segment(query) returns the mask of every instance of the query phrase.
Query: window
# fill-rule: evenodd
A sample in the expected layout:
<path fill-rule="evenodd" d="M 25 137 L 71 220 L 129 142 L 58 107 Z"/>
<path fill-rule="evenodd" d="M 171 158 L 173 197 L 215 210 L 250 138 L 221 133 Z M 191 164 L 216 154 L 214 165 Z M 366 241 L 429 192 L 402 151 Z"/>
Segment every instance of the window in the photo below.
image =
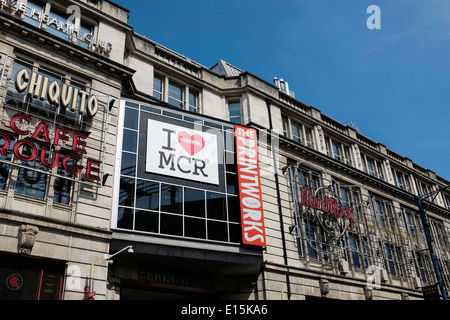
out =
<path fill-rule="evenodd" d="M 445 193 L 443 193 L 443 195 L 444 207 L 448 210 L 450 210 L 450 195 Z"/>
<path fill-rule="evenodd" d="M 173 106 L 177 108 L 187 110 L 191 112 L 198 113 L 200 112 L 200 108 L 199 91 L 184 84 L 178 83 L 166 77 L 155 74 L 153 81 L 153 97 L 161 101 L 164 101 Z"/>
<path fill-rule="evenodd" d="M 349 233 L 348 235 L 349 239 L 350 250 L 353 266 L 358 269 L 362 268 L 362 265 L 360 257 L 360 253 L 359 246 L 360 248 L 359 240 L 359 236 L 356 234 Z"/>
<path fill-rule="evenodd" d="M 179 85 L 172 82 L 169 82 L 168 99 L 168 103 L 178 108 L 182 109 L 184 105 L 183 87 Z"/>
<path fill-rule="evenodd" d="M 163 78 L 159 76 L 155 75 L 154 77 L 153 88 L 153 97 L 157 98 L 159 100 L 163 100 Z"/>
<path fill-rule="evenodd" d="M 309 147 L 314 148 L 315 145 L 314 140 L 313 132 L 312 128 L 305 125 L 297 121 L 295 121 L 287 117 L 283 116 L 282 118 L 283 134 L 286 137 L 291 139 L 296 142 Z"/>
<path fill-rule="evenodd" d="M 400 276 L 404 277 L 405 276 L 404 267 L 402 261 L 403 263 L 402 257 L 403 259 L 403 251 L 397 246 L 390 244 L 385 243 L 386 262 L 387 268 L 392 276 Z"/>
<path fill-rule="evenodd" d="M 198 107 L 198 93 L 190 91 L 189 94 L 189 104 L 188 111 L 195 112 L 193 113 L 197 113 L 199 112 Z"/>
<path fill-rule="evenodd" d="M 406 191 L 411 192 L 411 188 L 410 184 L 409 177 L 408 175 L 398 170 L 393 168 L 392 170 L 393 178 L 394 176 L 395 185 L 399 188 Z"/>
<path fill-rule="evenodd" d="M 326 140 L 327 152 L 329 156 L 341 162 L 345 163 L 349 165 L 352 165 L 352 160 L 349 146 L 346 145 L 339 142 L 332 138 L 327 137 Z"/>
<path fill-rule="evenodd" d="M 240 102 L 229 102 L 228 106 L 229 114 L 229 121 L 236 124 L 243 124 L 241 106 Z"/>
<path fill-rule="evenodd" d="M 291 137 L 295 142 L 302 143 L 302 145 L 304 141 L 303 137 L 302 126 L 299 124 L 295 122 L 291 121 Z"/>
<path fill-rule="evenodd" d="M 384 180 L 384 173 L 381 162 L 378 160 L 362 153 L 361 155 L 363 159 L 364 168 L 365 172 L 373 176 L 382 180 Z"/>
<path fill-rule="evenodd" d="M 422 181 L 419 180 L 417 181 L 418 185 L 418 192 L 420 196 L 423 196 L 431 193 L 432 191 L 432 186 Z M 433 201 L 431 202 L 435 202 L 435 197 L 430 197 L 430 199 Z"/>
<path fill-rule="evenodd" d="M 404 213 L 405 221 L 408 231 L 411 235 L 418 235 L 421 229 L 421 223 L 420 218 L 418 215 L 411 211 L 407 209 L 402 209 Z"/>
<path fill-rule="evenodd" d="M 378 198 L 374 198 L 374 203 L 376 216 L 380 224 L 381 229 L 382 228 L 386 228 L 390 226 L 397 226 L 398 224 L 396 217 L 397 215 L 393 216 L 393 211 L 392 204 L 389 202 Z"/>
<path fill-rule="evenodd" d="M 422 251 L 416 251 L 415 254 L 418 270 L 423 283 L 430 283 L 434 281 L 434 277 L 431 265 L 431 260 L 430 256 L 426 253 Z"/>
<path fill-rule="evenodd" d="M 48 180 L 48 176 L 45 172 L 50 171 L 36 158 L 32 161 L 27 161 L 22 162 L 23 167 L 19 169 L 19 171 L 15 189 L 16 193 L 40 199 L 44 199 L 46 195 Z M 26 156 L 31 156 L 33 150 L 29 146 L 25 144 L 21 153 Z M 40 148 L 39 144 L 35 144 L 38 151 Z"/>

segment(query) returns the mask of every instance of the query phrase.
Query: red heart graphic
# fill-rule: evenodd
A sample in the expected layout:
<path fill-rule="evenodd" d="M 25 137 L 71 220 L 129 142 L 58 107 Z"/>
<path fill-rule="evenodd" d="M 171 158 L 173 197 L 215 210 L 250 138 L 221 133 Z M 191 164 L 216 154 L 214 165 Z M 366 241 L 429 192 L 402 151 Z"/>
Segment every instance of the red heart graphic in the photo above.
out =
<path fill-rule="evenodd" d="M 186 151 L 192 156 L 193 156 L 198 153 L 204 149 L 206 143 L 202 136 L 198 135 L 192 135 L 192 136 L 186 132 L 180 132 L 178 135 L 178 141 L 185 151 Z"/>

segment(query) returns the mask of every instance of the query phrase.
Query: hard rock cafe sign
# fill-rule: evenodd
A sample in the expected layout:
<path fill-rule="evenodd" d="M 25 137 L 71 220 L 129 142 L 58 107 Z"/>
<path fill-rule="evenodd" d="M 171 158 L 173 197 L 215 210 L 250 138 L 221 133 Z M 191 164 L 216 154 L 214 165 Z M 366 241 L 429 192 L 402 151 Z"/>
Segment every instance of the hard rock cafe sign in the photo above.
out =
<path fill-rule="evenodd" d="M 354 225 L 353 212 L 349 203 L 344 207 L 339 199 L 333 191 L 325 187 L 318 188 L 314 193 L 309 187 L 301 187 L 301 204 L 306 207 L 306 214 L 309 219 L 314 221 L 317 220 L 326 233 L 335 238 L 340 238 L 345 232 L 349 224 Z"/>

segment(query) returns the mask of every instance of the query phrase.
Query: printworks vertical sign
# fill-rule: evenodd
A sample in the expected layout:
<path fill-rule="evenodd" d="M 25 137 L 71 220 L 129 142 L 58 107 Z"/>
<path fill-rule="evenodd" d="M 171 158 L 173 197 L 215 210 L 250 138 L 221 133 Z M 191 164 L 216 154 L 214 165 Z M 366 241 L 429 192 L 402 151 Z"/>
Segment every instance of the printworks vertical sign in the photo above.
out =
<path fill-rule="evenodd" d="M 256 130 L 239 126 L 235 126 L 237 161 L 239 184 L 243 242 L 245 244 L 266 247 L 266 241 L 264 219 L 259 165 L 257 135 Z"/>

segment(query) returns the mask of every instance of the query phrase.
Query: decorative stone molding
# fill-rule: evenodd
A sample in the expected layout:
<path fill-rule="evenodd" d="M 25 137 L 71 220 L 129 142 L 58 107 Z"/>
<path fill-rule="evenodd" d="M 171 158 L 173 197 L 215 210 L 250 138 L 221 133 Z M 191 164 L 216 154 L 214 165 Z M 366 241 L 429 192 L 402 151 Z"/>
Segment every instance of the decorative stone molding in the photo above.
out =
<path fill-rule="evenodd" d="M 28 225 L 22 225 L 19 227 L 18 238 L 18 252 L 20 253 L 30 255 L 35 243 L 36 237 L 39 231 L 39 228 L 34 226 Z"/>

